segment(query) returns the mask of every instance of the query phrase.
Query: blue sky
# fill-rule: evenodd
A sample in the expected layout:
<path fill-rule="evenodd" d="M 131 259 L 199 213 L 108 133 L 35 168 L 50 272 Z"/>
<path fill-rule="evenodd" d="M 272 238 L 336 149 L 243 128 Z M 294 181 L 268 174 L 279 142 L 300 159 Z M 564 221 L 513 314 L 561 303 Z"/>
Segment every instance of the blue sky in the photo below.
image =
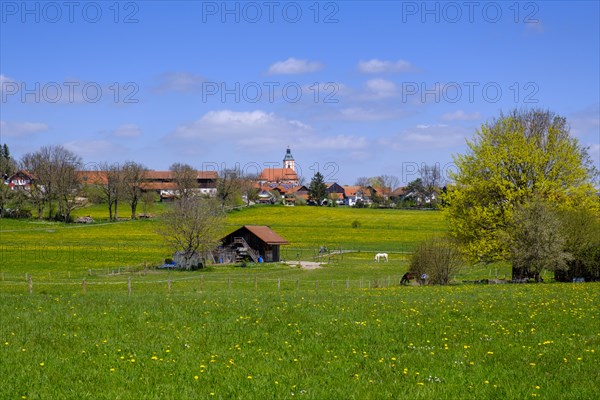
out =
<path fill-rule="evenodd" d="M 331 181 L 352 185 L 358 176 L 396 175 L 405 183 L 416 178 L 416 168 L 423 163 L 440 165 L 444 172 L 453 168 L 451 155 L 466 151 L 465 143 L 482 123 L 514 108 L 542 107 L 567 117 L 573 134 L 589 149 L 597 165 L 600 158 L 600 2 L 376 2 L 356 1 L 292 2 L 150 1 L 128 2 L 1 2 L 0 26 L 0 142 L 7 143 L 17 158 L 42 146 L 60 144 L 79 154 L 86 163 L 135 160 L 154 170 L 166 169 L 174 162 L 186 162 L 201 170 L 239 166 L 248 172 L 281 162 L 288 144 L 303 176 L 309 181 L 317 168 Z"/>

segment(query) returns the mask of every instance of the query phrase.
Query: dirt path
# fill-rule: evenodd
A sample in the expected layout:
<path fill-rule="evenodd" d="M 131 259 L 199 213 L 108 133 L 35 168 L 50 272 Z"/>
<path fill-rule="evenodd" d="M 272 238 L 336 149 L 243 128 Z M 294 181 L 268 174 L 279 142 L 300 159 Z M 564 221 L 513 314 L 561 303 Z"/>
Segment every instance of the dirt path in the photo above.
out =
<path fill-rule="evenodd" d="M 303 269 L 311 270 L 315 269 L 322 268 L 322 263 L 317 262 L 303 261 L 287 261 L 286 263 L 291 266 L 297 266 L 299 263 Z"/>

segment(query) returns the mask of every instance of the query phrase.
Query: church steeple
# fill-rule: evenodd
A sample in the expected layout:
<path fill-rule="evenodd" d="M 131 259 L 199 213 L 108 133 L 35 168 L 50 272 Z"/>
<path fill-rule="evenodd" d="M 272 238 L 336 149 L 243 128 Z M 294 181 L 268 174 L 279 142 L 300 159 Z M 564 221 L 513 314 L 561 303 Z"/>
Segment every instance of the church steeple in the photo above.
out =
<path fill-rule="evenodd" d="M 284 168 L 288 168 L 294 170 L 295 170 L 295 161 L 292 155 L 291 156 L 291 151 L 288 145 L 287 149 L 286 154 L 284 158 L 283 163 Z"/>

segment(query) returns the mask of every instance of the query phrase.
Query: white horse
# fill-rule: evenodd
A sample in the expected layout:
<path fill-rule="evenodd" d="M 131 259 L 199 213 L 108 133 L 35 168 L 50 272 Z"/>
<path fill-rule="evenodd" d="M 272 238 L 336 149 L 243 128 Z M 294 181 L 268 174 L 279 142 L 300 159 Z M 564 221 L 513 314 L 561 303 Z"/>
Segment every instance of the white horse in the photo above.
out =
<path fill-rule="evenodd" d="M 386 262 L 388 262 L 388 254 L 386 253 L 377 253 L 375 256 L 375 262 L 380 262 L 382 259 Z"/>

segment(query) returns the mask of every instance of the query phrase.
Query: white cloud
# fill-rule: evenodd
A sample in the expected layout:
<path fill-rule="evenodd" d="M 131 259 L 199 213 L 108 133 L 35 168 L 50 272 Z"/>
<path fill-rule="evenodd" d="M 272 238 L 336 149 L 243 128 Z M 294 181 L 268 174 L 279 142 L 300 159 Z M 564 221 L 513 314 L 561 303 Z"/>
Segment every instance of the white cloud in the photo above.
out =
<path fill-rule="evenodd" d="M 201 85 L 204 80 L 202 76 L 194 74 L 190 72 L 168 72 L 161 75 L 159 85 L 154 89 L 158 92 L 161 93 L 173 91 L 176 92 L 194 92 L 201 89 Z"/>
<path fill-rule="evenodd" d="M 395 83 L 391 81 L 379 78 L 374 78 L 376 79 L 371 79 L 365 82 L 363 92 L 359 95 L 357 97 L 358 100 L 362 100 L 373 101 L 379 100 L 386 99 L 397 96 L 399 93 L 398 89 Z"/>
<path fill-rule="evenodd" d="M 462 110 L 456 110 L 458 111 L 443 114 L 441 117 L 442 120 L 447 121 L 462 121 L 479 120 L 483 117 L 479 112 L 467 113 Z"/>
<path fill-rule="evenodd" d="M 196 121 L 179 126 L 168 138 L 181 142 L 200 142 L 204 144 L 213 144 L 225 141 L 245 150 L 277 151 L 290 143 L 298 148 L 309 149 L 354 149 L 366 146 L 366 138 L 349 135 L 326 136 L 316 133 L 310 125 L 298 120 L 286 119 L 273 113 L 268 113 L 260 110 L 241 112 L 229 110 L 209 111 Z"/>
<path fill-rule="evenodd" d="M 44 123 L 34 122 L 12 122 L 0 121 L 0 136 L 19 137 L 23 137 L 31 135 L 35 133 L 42 132 L 48 130 L 48 125 Z"/>
<path fill-rule="evenodd" d="M 124 150 L 113 142 L 106 140 L 78 140 L 64 143 L 64 147 L 83 157 L 89 158 L 93 157 L 104 158 L 110 154 L 120 153 Z"/>
<path fill-rule="evenodd" d="M 436 149 L 444 149 L 456 147 L 465 144 L 465 137 L 469 137 L 473 134 L 468 128 L 457 126 L 452 126 L 441 124 L 428 125 L 422 124 L 406 130 L 389 138 L 384 138 L 379 143 L 395 150 Z"/>
<path fill-rule="evenodd" d="M 112 135 L 118 137 L 137 137 L 142 135 L 142 132 L 138 126 L 134 124 L 124 124 L 115 129 L 112 133 Z"/>
<path fill-rule="evenodd" d="M 403 72 L 413 72 L 417 70 L 417 68 L 409 62 L 404 60 L 392 61 L 387 61 L 376 59 L 370 59 L 372 60 L 365 61 L 361 60 L 358 64 L 358 68 L 360 72 L 367 73 L 380 73 Z"/>
<path fill-rule="evenodd" d="M 271 75 L 280 74 L 298 74 L 314 72 L 319 70 L 323 67 L 321 63 L 298 59 L 291 57 L 284 61 L 280 61 L 275 63 L 269 67 L 268 73 Z"/>

